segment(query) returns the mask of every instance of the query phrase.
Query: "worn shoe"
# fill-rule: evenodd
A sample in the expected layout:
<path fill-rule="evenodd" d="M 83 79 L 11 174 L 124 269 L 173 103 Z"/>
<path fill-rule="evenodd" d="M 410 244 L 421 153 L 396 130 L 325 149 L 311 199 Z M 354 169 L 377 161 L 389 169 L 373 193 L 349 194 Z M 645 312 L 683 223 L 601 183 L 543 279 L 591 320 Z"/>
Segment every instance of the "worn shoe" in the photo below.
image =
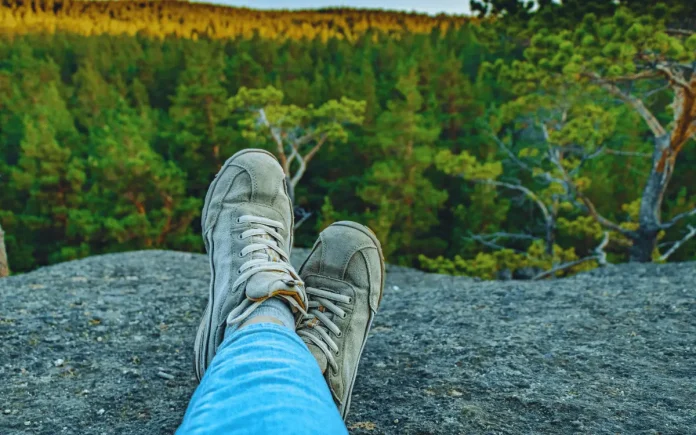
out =
<path fill-rule="evenodd" d="M 321 233 L 310 254 L 300 270 L 300 276 L 306 284 L 306 289 L 309 299 L 309 310 L 297 332 L 307 345 L 319 364 L 343 419 L 347 416 L 359 361 L 373 320 L 381 300 L 384 284 L 384 262 L 380 244 L 373 232 L 365 226 L 351 222 L 336 222 Z"/>
<path fill-rule="evenodd" d="M 240 324 L 265 300 L 272 297 L 282 298 L 290 305 L 299 323 L 308 306 L 304 284 L 289 262 L 289 253 L 292 246 L 293 212 L 283 171 L 280 165 L 273 155 L 263 150 L 248 149 L 237 153 L 224 164 L 209 188 L 202 213 L 202 230 L 211 269 L 211 280 L 208 304 L 200 324 L 194 344 L 195 370 L 199 382 L 224 338 L 224 332 L 227 326 Z"/>

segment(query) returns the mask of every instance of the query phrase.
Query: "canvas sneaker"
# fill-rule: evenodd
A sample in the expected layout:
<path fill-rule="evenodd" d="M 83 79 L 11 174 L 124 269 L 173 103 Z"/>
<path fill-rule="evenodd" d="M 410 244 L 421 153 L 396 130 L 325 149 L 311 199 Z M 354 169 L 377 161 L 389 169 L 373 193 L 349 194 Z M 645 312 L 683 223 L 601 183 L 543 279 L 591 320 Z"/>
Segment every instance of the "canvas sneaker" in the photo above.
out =
<path fill-rule="evenodd" d="M 325 376 L 326 381 L 343 418 L 347 416 L 359 361 L 365 345 L 371 325 L 382 298 L 385 273 L 383 256 L 380 244 L 373 232 L 365 226 L 352 222 L 336 222 L 321 233 L 310 254 L 300 270 L 300 276 L 305 283 L 309 301 L 309 310 L 297 331 L 316 359 Z"/>
<path fill-rule="evenodd" d="M 265 299 L 276 297 L 285 300 L 293 311 L 298 324 L 306 311 L 308 303 L 303 282 L 288 260 L 293 238 L 293 209 L 289 198 L 285 175 L 279 163 L 273 155 L 263 150 L 249 149 L 237 153 L 225 163 L 211 184 L 206 196 L 202 214 L 202 231 L 211 271 L 211 277 L 208 303 L 199 327 L 194 344 L 195 372 L 199 382 L 212 360 L 228 326 L 241 324 Z"/>

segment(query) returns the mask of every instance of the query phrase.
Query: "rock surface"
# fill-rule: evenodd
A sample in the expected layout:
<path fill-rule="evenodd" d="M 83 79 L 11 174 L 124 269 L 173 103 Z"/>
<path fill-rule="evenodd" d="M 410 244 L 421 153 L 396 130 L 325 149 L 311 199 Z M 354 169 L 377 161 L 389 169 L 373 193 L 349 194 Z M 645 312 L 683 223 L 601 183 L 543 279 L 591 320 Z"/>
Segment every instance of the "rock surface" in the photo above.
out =
<path fill-rule="evenodd" d="M 661 265 L 623 265 L 553 282 L 486 282 L 431 274 L 389 266 L 386 293 L 361 365 L 348 424 L 354 434 L 530 434 L 534 433 L 649 434 L 696 434 L 696 263 Z M 209 275 L 206 256 L 175 252 L 149 251 L 95 257 L 50 267 L 0 281 L 0 434 L 172 434 L 180 421 L 195 385 L 192 369 L 192 344 L 199 317 L 205 304 Z"/>

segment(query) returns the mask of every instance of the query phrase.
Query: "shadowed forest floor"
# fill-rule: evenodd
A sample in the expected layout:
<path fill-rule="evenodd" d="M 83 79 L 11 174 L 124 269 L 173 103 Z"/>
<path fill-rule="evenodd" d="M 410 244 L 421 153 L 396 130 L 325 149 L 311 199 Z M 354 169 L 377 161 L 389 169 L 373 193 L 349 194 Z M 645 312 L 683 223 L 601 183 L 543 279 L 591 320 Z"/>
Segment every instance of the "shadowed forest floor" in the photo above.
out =
<path fill-rule="evenodd" d="M 686 434 L 696 429 L 696 295 L 696 263 L 660 265 L 622 265 L 552 282 L 479 282 L 473 279 L 430 274 L 398 267 L 388 267 L 387 289 L 361 364 L 348 423 L 353 434 L 527 434 L 536 433 L 651 434 Z M 206 256 L 168 251 L 150 251 L 102 256 L 48 267 L 26 274 L 0 280 L 0 434 L 172 434 L 179 424 L 195 384 L 192 368 L 192 341 L 206 299 L 209 273 Z"/>

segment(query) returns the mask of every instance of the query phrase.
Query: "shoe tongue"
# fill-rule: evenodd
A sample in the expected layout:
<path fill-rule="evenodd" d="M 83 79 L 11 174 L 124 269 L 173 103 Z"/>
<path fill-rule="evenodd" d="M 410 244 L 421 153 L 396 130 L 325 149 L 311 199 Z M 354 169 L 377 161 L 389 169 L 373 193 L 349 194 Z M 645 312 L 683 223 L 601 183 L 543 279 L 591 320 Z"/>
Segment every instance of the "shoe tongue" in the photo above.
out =
<path fill-rule="evenodd" d="M 325 373 L 328 363 L 327 357 L 321 349 L 312 343 L 308 343 L 307 346 L 319 365 L 322 373 Z"/>
<path fill-rule="evenodd" d="M 268 297 L 280 291 L 293 291 L 296 286 L 296 281 L 286 272 L 280 271 L 261 271 L 251 276 L 248 280 L 246 286 L 246 294 L 248 298 L 255 300 Z"/>

